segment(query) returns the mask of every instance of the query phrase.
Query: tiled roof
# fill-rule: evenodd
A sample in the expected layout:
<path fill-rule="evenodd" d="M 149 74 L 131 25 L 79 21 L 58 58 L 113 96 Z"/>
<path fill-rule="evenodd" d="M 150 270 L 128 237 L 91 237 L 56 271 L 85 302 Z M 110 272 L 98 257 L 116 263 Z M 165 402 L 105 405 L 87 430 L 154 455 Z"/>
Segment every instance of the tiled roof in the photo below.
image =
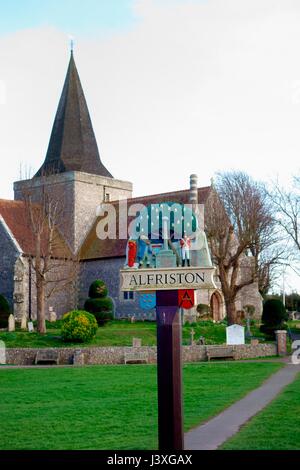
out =
<path fill-rule="evenodd" d="M 97 225 L 101 218 L 97 218 L 91 230 L 82 245 L 80 252 L 80 258 L 83 260 L 119 257 L 125 256 L 126 250 L 127 239 L 119 239 L 119 232 L 118 228 L 119 216 L 119 205 L 117 201 L 112 202 L 115 208 L 117 217 L 117 239 L 113 240 L 112 239 L 102 240 L 98 239 L 96 231 Z M 188 204 L 189 202 L 190 191 L 188 190 L 179 191 L 152 195 L 128 199 L 127 202 L 128 207 L 133 204 L 142 204 L 146 206 L 165 202 L 174 202 Z M 205 204 L 211 191 L 211 187 L 198 188 L 198 204 Z M 127 216 L 127 225 L 135 218 Z"/>
<path fill-rule="evenodd" d="M 0 199 L 0 214 L 3 218 L 5 223 L 24 254 L 29 255 L 34 255 L 36 250 L 34 236 L 30 228 L 28 212 L 23 201 L 6 200 Z M 61 258 L 70 257 L 70 251 L 62 237 L 57 230 L 53 238 L 55 246 L 53 250 L 53 256 L 58 258 L 63 257 Z M 47 232 L 46 229 L 42 236 L 42 255 L 47 253 L 48 249 L 47 238 Z M 38 208 L 37 204 L 35 207 Z"/>
<path fill-rule="evenodd" d="M 79 171 L 107 177 L 113 177 L 101 161 L 96 140 L 94 133 L 90 116 L 73 55 L 71 54 L 69 65 L 62 93 L 55 118 L 45 161 L 39 171 L 35 176 L 42 176 L 46 174 L 60 173 L 68 171 Z"/>

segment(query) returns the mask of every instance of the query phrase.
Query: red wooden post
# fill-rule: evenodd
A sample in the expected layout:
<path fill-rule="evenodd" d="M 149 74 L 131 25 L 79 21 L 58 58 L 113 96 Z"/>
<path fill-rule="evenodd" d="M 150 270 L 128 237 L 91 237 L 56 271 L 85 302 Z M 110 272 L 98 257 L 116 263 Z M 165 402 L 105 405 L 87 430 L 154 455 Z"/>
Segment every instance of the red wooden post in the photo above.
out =
<path fill-rule="evenodd" d="M 182 394 L 182 339 L 181 316 L 178 307 L 178 291 L 157 291 L 157 304 L 156 308 L 157 316 L 157 370 L 158 392 L 158 420 L 159 450 L 184 450 L 183 417 Z"/>

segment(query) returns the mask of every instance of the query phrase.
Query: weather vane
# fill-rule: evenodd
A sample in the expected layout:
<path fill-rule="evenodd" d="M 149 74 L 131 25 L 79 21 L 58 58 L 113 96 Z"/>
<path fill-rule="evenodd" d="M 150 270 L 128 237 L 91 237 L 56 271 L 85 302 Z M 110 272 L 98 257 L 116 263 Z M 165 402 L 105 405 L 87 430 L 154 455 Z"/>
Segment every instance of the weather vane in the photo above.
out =
<path fill-rule="evenodd" d="M 74 37 L 70 35 L 69 37 L 70 41 L 70 47 L 71 53 L 73 53 L 74 47 Z"/>

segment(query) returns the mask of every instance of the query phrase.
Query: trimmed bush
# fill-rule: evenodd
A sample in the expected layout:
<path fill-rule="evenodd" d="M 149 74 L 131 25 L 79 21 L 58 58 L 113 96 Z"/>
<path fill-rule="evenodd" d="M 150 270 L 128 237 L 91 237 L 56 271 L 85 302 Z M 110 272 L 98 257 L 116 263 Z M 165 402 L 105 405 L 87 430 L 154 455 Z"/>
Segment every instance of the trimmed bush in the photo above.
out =
<path fill-rule="evenodd" d="M 98 327 L 97 321 L 93 315 L 85 311 L 75 310 L 65 314 L 62 319 L 62 323 L 61 334 L 63 341 L 68 342 L 89 342 L 96 334 Z"/>
<path fill-rule="evenodd" d="M 288 314 L 283 304 L 280 300 L 276 299 L 270 299 L 265 302 L 263 309 L 262 320 L 262 325 L 260 329 L 263 333 L 269 336 L 275 340 L 275 331 L 281 329 L 286 329 L 285 323 L 288 318 Z"/>
<path fill-rule="evenodd" d="M 84 305 L 85 310 L 93 314 L 95 317 L 99 326 L 103 326 L 108 321 L 114 319 L 114 304 L 112 299 L 107 296 L 108 290 L 104 282 L 100 280 L 95 280 L 91 285 L 89 289 L 89 297 L 86 301 Z"/>
<path fill-rule="evenodd" d="M 87 299 L 84 305 L 85 310 L 93 314 L 97 321 L 98 325 L 102 325 L 109 320 L 112 320 L 114 317 L 114 305 L 112 299 L 108 297 L 104 298 L 91 298 Z"/>
<path fill-rule="evenodd" d="M 0 294 L 0 328 L 7 328 L 8 326 L 8 319 L 11 312 L 10 311 L 10 307 L 8 302 L 4 296 Z"/>
<path fill-rule="evenodd" d="M 102 280 L 95 280 L 91 285 L 89 289 L 89 297 L 94 299 L 103 298 L 107 297 L 108 293 L 108 290 L 105 284 Z"/>
<path fill-rule="evenodd" d="M 199 318 L 202 319 L 209 319 L 211 315 L 210 314 L 210 306 L 206 304 L 198 304 L 196 309 L 199 315 Z"/>

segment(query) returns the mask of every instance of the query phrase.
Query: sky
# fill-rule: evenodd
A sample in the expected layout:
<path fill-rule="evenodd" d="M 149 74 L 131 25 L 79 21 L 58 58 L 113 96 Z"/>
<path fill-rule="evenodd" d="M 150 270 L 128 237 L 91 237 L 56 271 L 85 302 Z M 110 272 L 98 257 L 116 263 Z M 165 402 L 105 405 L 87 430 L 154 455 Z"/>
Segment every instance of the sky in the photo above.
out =
<path fill-rule="evenodd" d="M 69 59 L 70 37 L 75 37 L 74 55 L 88 104 L 103 163 L 116 178 L 133 181 L 135 196 L 188 188 L 190 174 L 197 172 L 200 186 L 209 185 L 215 172 L 236 169 L 246 171 L 256 179 L 269 180 L 277 178 L 288 188 L 293 174 L 300 171 L 300 26 L 300 2 L 295 0 L 86 0 L 0 0 L 0 155 L 1 161 L 0 198 L 13 198 L 13 182 L 37 171 L 45 157 L 51 130 Z M 292 281 L 300 288 L 300 278 Z"/>

